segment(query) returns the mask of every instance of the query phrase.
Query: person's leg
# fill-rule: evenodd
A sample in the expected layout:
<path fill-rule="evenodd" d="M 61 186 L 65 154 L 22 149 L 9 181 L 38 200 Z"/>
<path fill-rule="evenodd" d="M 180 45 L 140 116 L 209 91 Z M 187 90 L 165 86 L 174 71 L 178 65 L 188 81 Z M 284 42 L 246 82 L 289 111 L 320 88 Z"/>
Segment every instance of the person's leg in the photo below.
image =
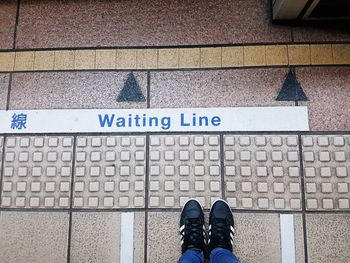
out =
<path fill-rule="evenodd" d="M 217 248 L 213 250 L 212 251 L 210 255 L 210 263 L 238 263 L 240 262 L 237 258 L 232 252 L 227 249 L 221 248 Z"/>
<path fill-rule="evenodd" d="M 180 263 L 204 263 L 204 258 L 203 252 L 206 249 L 205 240 L 204 214 L 201 206 L 198 201 L 191 199 L 184 206 L 181 213 L 180 222 L 181 245 L 182 255 L 179 260 Z"/>
<path fill-rule="evenodd" d="M 229 206 L 226 202 L 222 200 L 218 200 L 212 205 L 209 217 L 209 236 L 208 247 L 210 255 L 210 262 L 215 263 L 235 263 L 239 262 L 232 252 L 233 248 L 234 226 L 234 222 L 232 213 Z"/>
<path fill-rule="evenodd" d="M 179 259 L 178 263 L 203 263 L 204 261 L 204 256 L 202 251 L 197 249 L 188 249 L 183 253 Z"/>

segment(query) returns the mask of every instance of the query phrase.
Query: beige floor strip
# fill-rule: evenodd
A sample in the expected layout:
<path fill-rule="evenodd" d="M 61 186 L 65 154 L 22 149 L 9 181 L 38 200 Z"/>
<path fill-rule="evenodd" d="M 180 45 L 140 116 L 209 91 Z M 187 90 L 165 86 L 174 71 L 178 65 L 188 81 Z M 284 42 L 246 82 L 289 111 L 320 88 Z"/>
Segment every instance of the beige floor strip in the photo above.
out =
<path fill-rule="evenodd" d="M 282 45 L 258 45 L 194 48 L 169 48 L 135 49 L 101 49 L 34 51 L 4 52 L 0 52 L 0 72 L 43 71 L 68 70 L 115 70 L 113 69 L 126 70 L 161 69 L 183 69 L 190 68 L 194 69 L 209 68 L 253 67 L 258 66 L 262 67 L 273 66 L 304 65 L 350 65 L 350 44 L 302 44 Z"/>

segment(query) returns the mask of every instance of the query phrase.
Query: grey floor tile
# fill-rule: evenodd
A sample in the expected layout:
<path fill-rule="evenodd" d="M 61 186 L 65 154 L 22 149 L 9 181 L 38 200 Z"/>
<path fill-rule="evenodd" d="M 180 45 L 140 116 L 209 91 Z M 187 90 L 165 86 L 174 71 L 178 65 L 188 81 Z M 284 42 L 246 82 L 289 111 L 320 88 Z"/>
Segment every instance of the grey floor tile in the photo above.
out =
<path fill-rule="evenodd" d="M 57 72 L 53 73 L 30 73 L 14 74 L 12 84 L 10 104 L 10 109 L 47 109 L 86 108 L 146 108 L 146 102 L 117 102 L 117 97 L 123 88 L 124 84 L 127 79 L 128 72 Z M 147 81 L 147 73 L 134 73 L 134 74 L 143 93 L 144 97 L 147 97 L 146 85 Z"/>
<path fill-rule="evenodd" d="M 13 46 L 14 35 L 16 23 L 16 19 L 17 1 L 2 1 L 1 3 L 0 14 L 0 40 L 1 38 L 0 45 L 0 49 L 11 49 Z"/>
<path fill-rule="evenodd" d="M 236 234 L 234 242 L 235 242 L 234 250 L 239 258 L 246 260 L 249 262 L 258 262 L 281 263 L 281 240 L 279 214 L 265 214 L 243 213 L 234 213 L 234 217 L 236 225 Z M 295 214 L 294 219 L 295 248 L 296 262 L 300 263 L 305 262 L 303 252 L 303 236 L 301 215 Z"/>
<path fill-rule="evenodd" d="M 350 67 L 310 67 L 308 68 L 296 68 L 296 75 L 304 91 L 308 97 L 309 101 L 300 102 L 299 105 L 308 106 L 309 115 L 310 129 L 316 131 L 350 131 L 350 113 L 348 105 L 350 104 L 350 98 L 349 94 L 350 86 Z"/>
<path fill-rule="evenodd" d="M 122 1 L 102 2 L 97 6 L 95 1 L 90 0 L 83 3 L 74 1 L 62 2 L 48 2 L 44 5 L 40 2 L 23 2 L 21 6 L 21 18 L 19 22 L 17 34 L 17 48 L 79 47 L 96 46 L 145 46 L 190 45 L 229 43 L 280 42 L 290 41 L 290 27 L 279 26 L 272 23 L 268 14 L 269 4 L 268 0 L 257 1 L 253 0 L 237 1 L 222 0 L 218 2 L 214 0 L 201 1 L 197 0 L 186 2 L 170 2 L 166 5 L 160 0 L 152 0 L 145 2 L 126 2 Z"/>
<path fill-rule="evenodd" d="M 304 174 L 305 178 L 304 183 L 305 185 L 306 209 L 311 210 L 350 210 L 350 169 L 350 159 L 349 155 L 350 151 L 350 136 L 338 135 L 326 135 L 310 136 L 306 135 L 302 136 L 303 152 Z"/>
<path fill-rule="evenodd" d="M 0 74 L 0 109 L 6 109 L 7 103 L 8 90 L 9 80 L 9 74 Z"/>
<path fill-rule="evenodd" d="M 76 208 L 105 208 L 128 207 L 136 207 L 140 208 L 145 206 L 145 199 L 146 147 L 146 140 L 145 136 L 82 136 L 77 138 L 74 189 L 74 197 L 73 206 Z"/>
<path fill-rule="evenodd" d="M 223 107 L 246 106 L 293 106 L 295 102 L 278 102 L 275 100 L 282 85 L 287 73 L 287 69 L 247 69 L 245 70 L 221 70 L 199 71 L 171 72 L 159 72 L 151 74 L 151 86 L 150 95 L 152 108 L 181 107 Z"/>
<path fill-rule="evenodd" d="M 147 249 L 147 253 L 148 257 L 147 262 L 157 263 L 160 262 L 177 262 L 178 259 L 181 253 L 181 248 L 179 230 L 179 223 L 180 213 L 166 212 L 149 212 L 148 215 Z"/>
<path fill-rule="evenodd" d="M 1 206 L 15 208 L 69 208 L 70 204 L 70 192 L 72 172 L 73 148 L 73 137 L 55 136 L 19 136 L 15 137 L 6 137 L 2 194 L 2 199 Z"/>
<path fill-rule="evenodd" d="M 197 198 L 205 208 L 209 208 L 214 201 L 221 197 L 220 156 L 220 139 L 218 135 L 193 135 L 183 134 L 185 135 L 153 136 L 150 137 L 150 148 L 149 207 L 181 207 L 190 198 Z"/>
<path fill-rule="evenodd" d="M 334 262 L 349 262 L 350 254 L 350 214 L 306 214 L 306 224 L 308 248 L 308 262 L 311 263 Z"/>
<path fill-rule="evenodd" d="M 9 212 L 2 211 L 0 215 L 0 227 L 1 231 L 0 240 L 0 262 L 5 263 L 54 263 L 67 262 L 68 231 L 69 219 L 69 213 L 59 212 Z"/>
<path fill-rule="evenodd" d="M 258 135 L 254 136 L 250 135 L 235 136 L 231 135 L 224 135 L 225 181 L 225 185 L 226 199 L 232 208 L 245 209 L 296 210 L 301 210 L 301 184 L 298 139 L 297 135 Z"/>
<path fill-rule="evenodd" d="M 121 246 L 121 217 L 122 213 L 116 212 L 73 212 L 72 225 L 71 254 L 71 262 L 102 262 L 106 263 L 111 262 L 120 262 Z M 134 263 L 144 262 L 144 223 L 145 218 L 144 213 L 136 212 L 134 215 L 134 237 L 133 235 L 134 245 L 133 249 L 134 253 Z"/>

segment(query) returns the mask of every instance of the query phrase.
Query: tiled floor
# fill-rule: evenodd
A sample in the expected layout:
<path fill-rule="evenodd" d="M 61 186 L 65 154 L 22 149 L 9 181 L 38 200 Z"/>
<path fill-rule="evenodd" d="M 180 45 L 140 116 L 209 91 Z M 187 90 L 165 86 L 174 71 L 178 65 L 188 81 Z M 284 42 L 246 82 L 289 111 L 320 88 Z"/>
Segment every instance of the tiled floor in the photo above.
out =
<path fill-rule="evenodd" d="M 1 246 L 7 252 L 1 254 L 2 262 L 21 262 L 26 258 L 37 263 L 38 258 L 45 257 L 42 262 L 64 262 L 69 258 L 71 262 L 91 261 L 96 262 L 115 262 L 121 258 L 123 225 L 121 218 L 125 212 L 133 212 L 133 262 L 142 262 L 145 257 L 151 262 L 174 262 L 178 258 L 180 248 L 177 230 L 181 205 L 190 197 L 197 198 L 207 210 L 216 198 L 225 198 L 233 209 L 236 225 L 235 252 L 240 258 L 253 262 L 281 262 L 281 236 L 280 215 L 284 213 L 292 214 L 294 219 L 294 238 L 296 262 L 305 262 L 305 248 L 308 248 L 308 262 L 320 262 L 322 257 L 342 262 L 347 256 L 349 244 L 347 219 L 349 211 L 349 161 L 350 135 L 320 135 L 272 134 L 268 135 L 192 134 L 174 135 L 100 136 L 6 136 L 3 171 L 1 213 L 0 225 L 5 238 L 1 238 Z M 319 230 L 327 237 L 324 246 L 331 246 L 320 255 L 317 248 L 320 242 Z M 44 246 L 38 246 L 43 237 L 46 241 Z M 33 240 L 29 245 L 26 241 L 30 235 Z M 46 254 L 55 247 L 55 253 Z M 327 214 L 316 213 L 325 210 Z M 38 236 L 35 231 L 43 231 Z M 123 162 L 133 163 L 126 166 Z M 40 219 L 41 225 L 35 224 Z"/>
<path fill-rule="evenodd" d="M 282 239 L 286 237 L 282 222 L 285 217 L 291 218 L 295 259 L 297 263 L 348 262 L 350 257 L 350 56 L 350 32 L 344 28 L 280 25 L 270 22 L 270 0 L 147 1 L 50 1 L 28 0 L 16 1 L 4 0 L 0 4 L 0 109 L 71 109 L 170 108 L 201 107 L 308 106 L 310 132 L 234 132 L 91 134 L 0 134 L 0 263 L 83 262 L 176 262 L 180 254 L 179 219 L 182 205 L 190 198 L 197 198 L 204 207 L 207 222 L 210 205 L 219 198 L 227 200 L 233 211 L 236 227 L 234 250 L 238 257 L 251 263 L 282 263 L 284 247 Z M 309 101 L 275 101 L 288 74 L 294 67 L 297 78 Z M 131 88 L 126 84 L 131 71 L 135 77 L 133 100 L 123 101 L 121 92 Z"/>

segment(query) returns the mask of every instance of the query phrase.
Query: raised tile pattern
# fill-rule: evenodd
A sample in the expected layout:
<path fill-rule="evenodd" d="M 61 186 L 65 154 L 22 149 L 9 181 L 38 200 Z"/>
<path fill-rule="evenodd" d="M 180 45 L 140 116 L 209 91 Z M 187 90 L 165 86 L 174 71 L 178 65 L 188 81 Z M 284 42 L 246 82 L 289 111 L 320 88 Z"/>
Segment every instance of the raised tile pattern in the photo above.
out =
<path fill-rule="evenodd" d="M 50 137 L 41 136 L 21 137 L 6 137 L 2 191 L 2 200 L 1 207 L 22 208 L 69 208 L 70 204 L 70 190 L 73 153 L 73 137 L 54 136 Z"/>
<path fill-rule="evenodd" d="M 262 209 L 272 210 L 274 209 L 301 210 L 301 192 L 300 167 L 298 144 L 298 137 L 294 135 L 258 136 L 238 136 L 224 135 L 225 181 L 225 187 L 226 199 L 232 208 L 245 209 Z"/>
<path fill-rule="evenodd" d="M 145 185 L 145 166 L 146 154 L 145 150 L 146 140 L 145 136 L 89 136 L 87 137 L 78 137 L 76 145 L 75 175 L 74 182 L 74 194 L 73 207 L 78 208 L 112 208 L 135 207 L 144 207 Z"/>
<path fill-rule="evenodd" d="M 149 180 L 149 207 L 153 208 L 158 207 L 180 207 L 190 198 L 197 198 L 203 206 L 208 208 L 215 200 L 221 197 L 220 157 L 219 135 L 171 135 L 167 136 L 150 136 L 150 165 L 149 169 L 150 173 Z"/>
<path fill-rule="evenodd" d="M 321 135 L 317 136 L 302 136 L 304 172 L 305 181 L 306 203 L 306 209 L 311 210 L 349 210 L 350 194 L 350 169 L 350 136 L 334 135 L 335 136 Z"/>

